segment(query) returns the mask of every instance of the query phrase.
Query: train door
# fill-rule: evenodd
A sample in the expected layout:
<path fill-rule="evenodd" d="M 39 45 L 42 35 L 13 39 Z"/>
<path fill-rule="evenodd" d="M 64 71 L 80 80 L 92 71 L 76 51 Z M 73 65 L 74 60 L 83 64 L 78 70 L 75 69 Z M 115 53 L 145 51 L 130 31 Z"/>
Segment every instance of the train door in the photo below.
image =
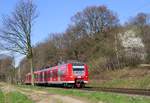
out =
<path fill-rule="evenodd" d="M 37 73 L 34 73 L 34 82 L 37 83 Z"/>
<path fill-rule="evenodd" d="M 55 80 L 55 77 L 54 72 L 55 68 L 53 66 L 51 74 L 52 78 L 52 82 L 56 81 Z"/>
<path fill-rule="evenodd" d="M 46 83 L 45 82 L 44 79 L 45 81 L 44 74 L 44 70 L 42 73 L 42 83 Z"/>
<path fill-rule="evenodd" d="M 40 72 L 38 72 L 38 82 L 39 84 L 41 80 L 40 79 Z"/>
<path fill-rule="evenodd" d="M 57 71 L 58 71 L 56 67 L 53 71 L 53 81 L 58 81 L 58 75 Z"/>
<path fill-rule="evenodd" d="M 60 75 L 59 74 L 60 70 L 60 66 L 58 64 L 57 69 L 57 81 L 60 82 Z"/>
<path fill-rule="evenodd" d="M 42 83 L 43 79 L 43 74 L 44 73 L 40 72 L 40 83 Z"/>
<path fill-rule="evenodd" d="M 47 71 L 44 71 L 44 83 L 47 83 Z"/>
<path fill-rule="evenodd" d="M 50 80 L 52 83 L 53 79 L 53 70 L 50 70 Z"/>
<path fill-rule="evenodd" d="M 48 70 L 47 73 L 47 82 L 50 82 L 50 70 Z"/>
<path fill-rule="evenodd" d="M 73 81 L 74 79 L 73 75 L 74 77 L 73 73 L 72 64 L 68 64 L 67 70 L 66 73 L 67 77 L 66 75 L 66 81 Z"/>
<path fill-rule="evenodd" d="M 59 72 L 60 76 L 60 80 L 62 81 L 65 81 L 66 80 L 65 77 L 66 79 L 67 66 L 65 65 L 63 66 L 61 66 L 60 69 L 60 74 Z"/>
<path fill-rule="evenodd" d="M 58 66 L 56 66 L 55 69 L 55 81 L 59 82 L 58 81 Z"/>

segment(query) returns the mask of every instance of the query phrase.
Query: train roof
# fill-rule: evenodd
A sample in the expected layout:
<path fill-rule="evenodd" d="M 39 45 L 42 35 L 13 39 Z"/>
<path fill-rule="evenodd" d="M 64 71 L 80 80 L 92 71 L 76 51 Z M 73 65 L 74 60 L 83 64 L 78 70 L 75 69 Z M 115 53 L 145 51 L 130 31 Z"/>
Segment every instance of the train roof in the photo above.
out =
<path fill-rule="evenodd" d="M 59 66 L 63 66 L 69 64 L 67 63 L 65 64 L 60 64 L 52 67 L 46 68 L 39 70 L 38 70 L 33 73 L 40 72 L 41 72 L 49 70 L 55 68 Z"/>
<path fill-rule="evenodd" d="M 35 71 L 34 72 L 34 73 L 38 73 L 43 72 L 49 70 L 53 68 L 56 68 L 57 66 L 61 66 L 69 64 L 78 65 L 84 65 L 85 63 L 72 60 L 71 61 L 67 61 L 67 63 L 63 63 L 61 64 L 59 63 L 58 65 L 50 67 L 43 68 L 39 70 Z M 30 75 L 32 73 L 27 73 L 27 75 Z"/>

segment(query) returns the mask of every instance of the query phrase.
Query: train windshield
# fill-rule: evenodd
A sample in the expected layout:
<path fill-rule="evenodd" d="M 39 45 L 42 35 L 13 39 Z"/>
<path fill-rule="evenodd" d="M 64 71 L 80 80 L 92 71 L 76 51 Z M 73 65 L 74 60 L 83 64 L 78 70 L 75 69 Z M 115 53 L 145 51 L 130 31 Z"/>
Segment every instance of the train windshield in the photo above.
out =
<path fill-rule="evenodd" d="M 84 66 L 73 66 L 73 71 L 84 71 Z"/>
<path fill-rule="evenodd" d="M 84 66 L 73 66 L 73 71 L 75 75 L 83 75 L 84 73 Z"/>

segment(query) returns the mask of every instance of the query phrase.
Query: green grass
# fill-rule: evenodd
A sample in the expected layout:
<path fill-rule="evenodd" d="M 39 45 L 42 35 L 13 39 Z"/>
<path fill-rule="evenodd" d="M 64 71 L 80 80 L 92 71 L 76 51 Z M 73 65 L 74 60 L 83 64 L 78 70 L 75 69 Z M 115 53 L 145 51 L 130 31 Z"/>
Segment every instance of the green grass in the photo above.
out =
<path fill-rule="evenodd" d="M 98 81 L 92 81 L 91 85 L 90 83 L 89 86 L 102 87 L 106 87 L 121 88 L 135 88 L 146 89 L 150 89 L 150 76 L 142 76 L 144 77 L 137 78 L 133 78 L 119 79 L 118 78 L 116 79 L 110 80 L 102 83 L 98 83 Z"/>
<path fill-rule="evenodd" d="M 33 103 L 30 99 L 26 98 L 28 97 L 26 96 L 25 95 L 15 91 L 16 92 L 11 92 L 7 93 L 5 99 L 6 97 L 6 103 Z"/>
<path fill-rule="evenodd" d="M 130 96 L 119 94 L 113 93 L 97 92 L 90 92 L 78 90 L 68 89 L 52 88 L 37 87 L 27 86 L 21 86 L 21 88 L 28 88 L 36 90 L 43 90 L 49 92 L 50 94 L 54 94 L 67 95 L 74 97 L 78 99 L 78 98 L 82 99 L 86 101 L 89 101 L 89 103 L 99 103 L 97 102 L 101 101 L 105 103 L 150 103 L 150 98 L 141 96 Z"/>
<path fill-rule="evenodd" d="M 0 103 L 5 103 L 4 100 L 4 95 L 2 91 L 0 89 Z"/>
<path fill-rule="evenodd" d="M 78 97 L 82 97 L 92 102 L 93 103 L 98 103 L 100 101 L 107 103 L 150 103 L 150 98 L 148 99 L 149 98 L 139 97 L 141 96 L 137 97 L 129 96 L 116 94 L 114 93 L 95 92 L 85 92 L 74 90 L 63 90 L 59 89 L 61 90 L 53 89 L 49 89 L 50 94 L 51 93 L 55 93 L 65 95 L 69 95 Z"/>

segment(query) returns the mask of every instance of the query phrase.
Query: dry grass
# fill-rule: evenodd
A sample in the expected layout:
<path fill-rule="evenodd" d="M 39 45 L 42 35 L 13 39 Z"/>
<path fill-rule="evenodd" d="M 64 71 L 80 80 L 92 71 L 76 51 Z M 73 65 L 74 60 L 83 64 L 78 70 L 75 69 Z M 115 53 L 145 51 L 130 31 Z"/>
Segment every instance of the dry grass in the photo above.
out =
<path fill-rule="evenodd" d="M 111 71 L 107 71 L 103 72 L 98 75 L 94 76 L 94 78 L 91 78 L 90 83 L 89 85 L 94 86 L 101 86 L 110 87 L 131 88 L 149 88 L 150 90 L 150 69 L 146 68 L 143 68 L 139 67 L 137 68 L 126 68 L 121 70 Z"/>

